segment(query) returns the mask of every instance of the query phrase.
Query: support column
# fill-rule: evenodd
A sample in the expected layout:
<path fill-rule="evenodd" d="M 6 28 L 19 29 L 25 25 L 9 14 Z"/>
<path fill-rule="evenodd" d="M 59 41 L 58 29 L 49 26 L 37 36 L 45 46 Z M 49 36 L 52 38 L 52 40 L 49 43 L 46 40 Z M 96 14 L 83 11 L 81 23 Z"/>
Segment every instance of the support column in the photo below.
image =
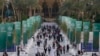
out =
<path fill-rule="evenodd" d="M 34 16 L 35 14 L 35 7 L 34 9 Z"/>

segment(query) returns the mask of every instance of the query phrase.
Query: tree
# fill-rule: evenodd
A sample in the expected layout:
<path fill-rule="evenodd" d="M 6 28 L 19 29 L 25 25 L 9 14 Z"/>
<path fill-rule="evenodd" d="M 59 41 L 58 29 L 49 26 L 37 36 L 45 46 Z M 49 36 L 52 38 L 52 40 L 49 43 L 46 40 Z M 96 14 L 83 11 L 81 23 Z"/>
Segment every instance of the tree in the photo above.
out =
<path fill-rule="evenodd" d="M 61 7 L 59 11 L 60 15 L 67 14 L 67 16 L 71 16 L 72 18 L 74 16 L 80 20 L 81 19 L 82 20 L 86 20 L 84 21 L 89 20 L 90 20 L 94 17 L 92 16 L 97 13 L 98 14 L 100 14 L 100 6 L 99 8 L 100 4 L 100 2 L 99 4 L 100 0 L 73 0 L 75 1 L 71 0 L 66 0 Z M 66 14 L 66 12 L 67 12 L 67 13 Z"/>
<path fill-rule="evenodd" d="M 29 15 L 27 16 L 32 16 L 32 9 L 34 6 L 35 8 L 38 2 L 38 0 L 13 0 L 13 3 L 15 7 L 16 10 L 17 8 L 17 12 L 18 18 L 21 18 L 21 14 L 22 16 L 26 10 L 27 12 L 27 7 L 29 10 L 28 9 Z"/>
<path fill-rule="evenodd" d="M 3 10 L 3 6 L 4 0 L 0 0 L 0 15 L 1 17 L 2 16 Z M 2 21 L 1 18 L 0 16 L 0 21 L 1 22 Z"/>
<path fill-rule="evenodd" d="M 13 0 L 14 10 L 15 8 L 17 18 L 19 19 L 17 20 L 21 20 L 22 16 L 21 18 L 22 14 L 25 14 L 22 12 L 24 12 L 26 8 L 26 4 L 27 5 L 25 0 Z"/>
<path fill-rule="evenodd" d="M 35 7 L 33 8 L 38 7 L 38 0 L 26 0 L 27 7 L 29 8 L 29 17 L 33 16 L 32 15 L 32 8 Z"/>

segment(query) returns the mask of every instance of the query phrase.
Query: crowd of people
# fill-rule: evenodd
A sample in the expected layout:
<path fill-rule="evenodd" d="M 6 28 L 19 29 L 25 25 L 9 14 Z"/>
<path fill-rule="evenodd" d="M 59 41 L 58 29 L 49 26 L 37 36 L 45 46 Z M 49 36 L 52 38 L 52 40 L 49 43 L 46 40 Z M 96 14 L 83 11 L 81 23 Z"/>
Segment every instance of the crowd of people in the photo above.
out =
<path fill-rule="evenodd" d="M 48 55 L 52 56 L 61 56 L 61 54 L 64 54 L 69 51 L 69 45 L 64 46 L 66 45 L 62 46 L 61 43 L 64 42 L 64 38 L 61 33 L 61 31 L 59 27 L 54 25 L 45 25 L 41 26 L 40 32 L 37 34 L 36 38 L 32 38 L 35 39 L 37 46 L 40 47 L 42 46 L 43 48 L 43 52 L 36 51 L 38 52 L 34 55 L 37 56 L 44 56 Z M 51 54 L 52 54 L 53 55 L 51 55 Z"/>
<path fill-rule="evenodd" d="M 65 56 L 67 52 L 68 53 L 74 53 L 68 56 L 82 56 L 84 52 L 85 51 L 77 50 L 77 45 L 73 43 L 74 44 L 69 44 L 66 42 L 64 42 L 68 40 L 65 40 L 65 36 L 63 36 L 63 34 L 61 32 L 60 28 L 56 25 L 42 25 L 40 29 L 37 31 L 39 31 L 36 36 L 33 36 L 33 42 L 35 42 L 35 45 L 34 46 L 36 47 L 32 47 L 36 49 L 32 52 L 36 53 L 33 55 L 38 56 Z M 17 50 L 17 56 L 20 56 L 20 47 L 18 47 Z M 5 52 L 4 51 L 3 56 L 8 56 L 7 52 Z M 93 53 L 92 56 L 97 56 L 97 54 L 95 53 Z M 75 48 L 76 51 L 74 51 Z M 28 54 L 27 52 L 26 54 Z M 74 52 L 71 52 L 72 51 Z"/>
<path fill-rule="evenodd" d="M 70 53 L 72 48 L 74 50 L 74 49 L 77 51 L 75 51 L 72 52 L 76 54 L 71 54 L 71 56 L 74 56 L 72 55 L 76 56 L 80 56 L 81 55 L 82 56 L 84 52 L 85 51 L 77 50 L 77 46 L 77 45 L 73 43 L 74 44 L 70 44 L 63 45 L 61 44 L 65 42 L 63 41 L 66 41 L 64 36 L 62 34 L 60 28 L 56 25 L 50 25 L 46 24 L 48 25 L 42 25 L 36 37 L 37 38 L 32 38 L 35 39 L 37 47 L 38 46 L 39 47 L 43 47 L 43 51 L 41 52 L 38 50 L 35 55 L 36 56 L 62 56 L 66 55 L 66 53 Z M 70 45 L 71 45 L 73 46 L 71 47 Z M 95 54 L 91 55 L 94 56 L 94 55 Z M 62 55 L 63 53 L 64 55 Z"/>

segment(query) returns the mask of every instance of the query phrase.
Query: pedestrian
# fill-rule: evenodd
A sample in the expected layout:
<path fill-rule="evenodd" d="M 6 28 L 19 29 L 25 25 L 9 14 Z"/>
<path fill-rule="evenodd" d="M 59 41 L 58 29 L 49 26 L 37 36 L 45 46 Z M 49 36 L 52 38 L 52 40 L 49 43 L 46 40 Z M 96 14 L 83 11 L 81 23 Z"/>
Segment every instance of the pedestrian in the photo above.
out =
<path fill-rule="evenodd" d="M 37 55 L 40 56 L 41 56 L 40 52 L 37 52 Z"/>
<path fill-rule="evenodd" d="M 63 48 L 63 52 L 65 55 L 65 45 Z"/>
<path fill-rule="evenodd" d="M 33 38 L 33 43 L 35 40 L 34 35 L 32 38 Z"/>
<path fill-rule="evenodd" d="M 49 36 L 49 40 L 51 40 L 52 36 L 50 34 Z"/>
<path fill-rule="evenodd" d="M 69 45 L 67 45 L 67 53 L 69 50 Z"/>
<path fill-rule="evenodd" d="M 92 56 L 99 56 L 95 53 L 92 53 Z"/>
<path fill-rule="evenodd" d="M 20 56 L 20 47 L 18 45 L 17 50 L 17 56 Z"/>
<path fill-rule="evenodd" d="M 79 49 L 78 51 L 78 55 L 81 55 L 81 51 Z"/>
<path fill-rule="evenodd" d="M 40 46 L 41 40 L 38 40 L 37 43 L 38 46 Z"/>
<path fill-rule="evenodd" d="M 5 51 L 3 54 L 3 56 L 8 56 L 7 52 Z"/>
<path fill-rule="evenodd" d="M 55 48 L 55 43 L 54 41 L 52 47 Z"/>
<path fill-rule="evenodd" d="M 35 55 L 36 56 L 38 56 L 37 52 Z"/>
<path fill-rule="evenodd" d="M 59 48 L 61 55 L 62 53 L 62 48 L 63 50 L 62 46 L 60 46 L 60 50 Z"/>
<path fill-rule="evenodd" d="M 51 48 L 50 44 L 48 48 L 48 52 L 50 55 Z"/>
<path fill-rule="evenodd" d="M 60 56 L 58 48 L 56 51 L 56 55 L 59 56 Z"/>
<path fill-rule="evenodd" d="M 44 51 L 46 54 L 47 50 L 46 46 L 44 46 L 44 47 Z"/>
<path fill-rule="evenodd" d="M 43 52 L 42 51 L 41 56 L 45 56 L 45 53 Z"/>

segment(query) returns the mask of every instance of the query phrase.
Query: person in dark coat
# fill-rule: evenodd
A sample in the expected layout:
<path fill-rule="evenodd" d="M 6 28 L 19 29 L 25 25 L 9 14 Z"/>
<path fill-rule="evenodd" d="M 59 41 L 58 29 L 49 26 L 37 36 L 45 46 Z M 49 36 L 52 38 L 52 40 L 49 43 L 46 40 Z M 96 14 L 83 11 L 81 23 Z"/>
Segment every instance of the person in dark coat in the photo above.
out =
<path fill-rule="evenodd" d="M 99 56 L 95 53 L 92 53 L 92 56 Z"/>
<path fill-rule="evenodd" d="M 66 46 L 67 49 L 67 53 L 69 50 L 69 45 L 67 45 L 67 48 Z"/>
<path fill-rule="evenodd" d="M 45 53 L 41 53 L 41 56 L 45 56 Z"/>
<path fill-rule="evenodd" d="M 78 49 L 78 55 L 82 54 L 81 53 L 80 49 L 79 51 Z"/>
<path fill-rule="evenodd" d="M 55 48 L 55 43 L 54 41 L 52 47 Z"/>
<path fill-rule="evenodd" d="M 59 56 L 60 56 L 58 48 L 56 51 L 56 55 Z"/>
<path fill-rule="evenodd" d="M 63 48 L 63 52 L 65 55 L 65 45 Z"/>
<path fill-rule="evenodd" d="M 59 49 L 59 50 L 62 55 L 62 49 L 63 49 L 61 45 Z"/>
<path fill-rule="evenodd" d="M 38 56 L 37 52 L 35 55 L 36 56 Z"/>
<path fill-rule="evenodd" d="M 3 56 L 8 56 L 7 52 L 5 52 L 4 51 Z"/>
<path fill-rule="evenodd" d="M 37 52 L 37 56 L 41 56 L 40 52 Z"/>
<path fill-rule="evenodd" d="M 40 46 L 41 42 L 41 40 L 38 40 L 37 43 L 38 46 Z"/>
<path fill-rule="evenodd" d="M 44 52 L 46 53 L 47 52 L 47 48 L 45 46 L 44 48 Z"/>
<path fill-rule="evenodd" d="M 17 56 L 20 56 L 20 47 L 18 45 L 17 50 Z"/>
<path fill-rule="evenodd" d="M 49 46 L 48 48 L 48 52 L 50 55 L 51 47 L 52 46 Z"/>

